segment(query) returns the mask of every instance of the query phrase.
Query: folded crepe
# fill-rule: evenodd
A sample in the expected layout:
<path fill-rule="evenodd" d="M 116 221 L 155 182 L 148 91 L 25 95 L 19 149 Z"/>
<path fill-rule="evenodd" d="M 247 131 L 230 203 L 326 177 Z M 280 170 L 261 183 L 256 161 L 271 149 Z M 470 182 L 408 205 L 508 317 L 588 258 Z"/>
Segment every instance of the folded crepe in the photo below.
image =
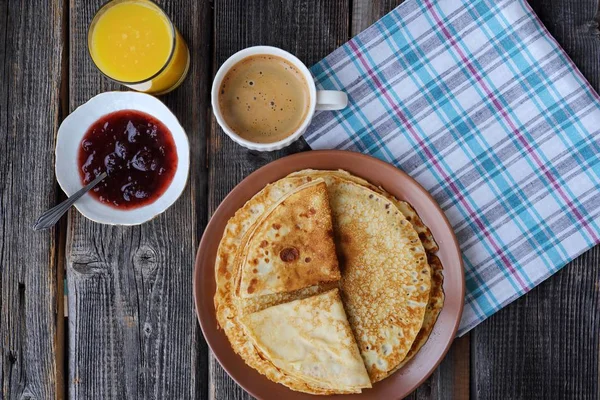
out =
<path fill-rule="evenodd" d="M 333 237 L 331 214 L 326 183 L 320 179 L 310 182 L 282 196 L 261 218 L 247 237 L 239 259 L 237 295 L 242 298 L 252 298 L 277 293 L 289 292 L 325 282 L 332 282 L 340 279 L 340 275 Z"/>
<path fill-rule="evenodd" d="M 228 338 L 233 350 L 242 357 L 248 365 L 258 371 L 272 381 L 282 384 L 294 390 L 312 394 L 327 395 L 341 392 L 328 389 L 320 388 L 286 374 L 263 357 L 252 343 L 251 338 L 245 333 L 241 319 L 245 315 L 276 305 L 322 293 L 330 289 L 335 282 L 316 285 L 290 292 L 278 293 L 251 298 L 244 300 L 252 300 L 249 304 L 240 301 L 239 297 L 235 295 L 236 280 L 239 254 L 239 250 L 246 241 L 247 235 L 251 232 L 263 215 L 267 212 L 283 198 L 314 179 L 308 177 L 285 178 L 268 185 L 248 201 L 235 214 L 228 222 L 219 246 L 215 265 L 216 291 L 214 299 L 217 322 Z"/>
<path fill-rule="evenodd" d="M 338 288 L 315 296 L 271 307 L 242 317 L 245 331 L 262 356 L 285 374 L 314 387 L 338 393 L 360 393 L 362 388 L 371 388 L 371 383 L 350 328 L 339 294 Z"/>

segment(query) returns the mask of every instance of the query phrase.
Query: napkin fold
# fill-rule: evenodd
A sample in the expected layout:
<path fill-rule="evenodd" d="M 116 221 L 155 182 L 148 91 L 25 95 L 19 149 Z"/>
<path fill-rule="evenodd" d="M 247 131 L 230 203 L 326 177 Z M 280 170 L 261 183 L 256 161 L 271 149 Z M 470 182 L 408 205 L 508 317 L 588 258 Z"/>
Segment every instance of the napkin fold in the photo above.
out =
<path fill-rule="evenodd" d="M 413 177 L 433 195 L 448 217 L 460 243 L 465 267 L 467 292 L 459 336 L 465 333 L 504 306 L 527 292 L 580 254 L 598 243 L 600 236 L 600 104 L 599 97 L 524 0 L 408 0 L 311 68 L 319 89 L 345 90 L 349 96 L 349 107 L 341 111 L 317 113 L 304 137 L 313 149 L 343 149 L 367 153 L 397 166 Z"/>

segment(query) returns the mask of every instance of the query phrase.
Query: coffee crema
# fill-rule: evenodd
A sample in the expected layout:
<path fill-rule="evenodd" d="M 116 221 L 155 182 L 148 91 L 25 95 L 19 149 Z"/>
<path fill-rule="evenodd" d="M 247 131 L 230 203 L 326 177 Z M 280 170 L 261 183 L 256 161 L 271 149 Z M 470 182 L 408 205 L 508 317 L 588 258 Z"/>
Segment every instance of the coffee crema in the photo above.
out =
<path fill-rule="evenodd" d="M 254 55 L 243 59 L 233 66 L 224 77 L 220 87 L 218 99 L 220 111 L 224 120 L 231 130 L 246 140 L 258 143 L 273 143 L 284 139 L 294 133 L 302 125 L 308 114 L 310 103 L 309 87 L 301 71 L 292 64 L 283 58 L 271 55 Z"/>

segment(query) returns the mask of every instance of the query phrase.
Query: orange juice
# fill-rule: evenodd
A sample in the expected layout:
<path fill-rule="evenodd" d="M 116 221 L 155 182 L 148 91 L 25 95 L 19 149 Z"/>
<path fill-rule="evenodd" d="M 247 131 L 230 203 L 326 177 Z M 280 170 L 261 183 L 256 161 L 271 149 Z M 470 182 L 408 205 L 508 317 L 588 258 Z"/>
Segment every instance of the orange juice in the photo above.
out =
<path fill-rule="evenodd" d="M 107 76 L 135 90 L 155 94 L 163 94 L 176 88 L 184 79 L 189 68 L 189 52 L 186 44 L 180 34 L 160 7 L 148 0 L 114 0 L 102 7 L 95 16 L 88 33 L 88 45 L 91 56 L 97 67 Z"/>

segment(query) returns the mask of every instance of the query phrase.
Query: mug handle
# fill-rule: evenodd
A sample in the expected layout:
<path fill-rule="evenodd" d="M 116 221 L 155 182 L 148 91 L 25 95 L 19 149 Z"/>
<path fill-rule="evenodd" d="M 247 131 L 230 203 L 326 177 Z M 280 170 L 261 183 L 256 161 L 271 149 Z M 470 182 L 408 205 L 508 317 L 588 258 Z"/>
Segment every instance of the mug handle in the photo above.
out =
<path fill-rule="evenodd" d="M 328 110 L 328 111 L 344 109 L 348 104 L 348 98 L 346 93 L 341 91 L 327 90 L 317 90 L 316 106 L 316 110 Z"/>

